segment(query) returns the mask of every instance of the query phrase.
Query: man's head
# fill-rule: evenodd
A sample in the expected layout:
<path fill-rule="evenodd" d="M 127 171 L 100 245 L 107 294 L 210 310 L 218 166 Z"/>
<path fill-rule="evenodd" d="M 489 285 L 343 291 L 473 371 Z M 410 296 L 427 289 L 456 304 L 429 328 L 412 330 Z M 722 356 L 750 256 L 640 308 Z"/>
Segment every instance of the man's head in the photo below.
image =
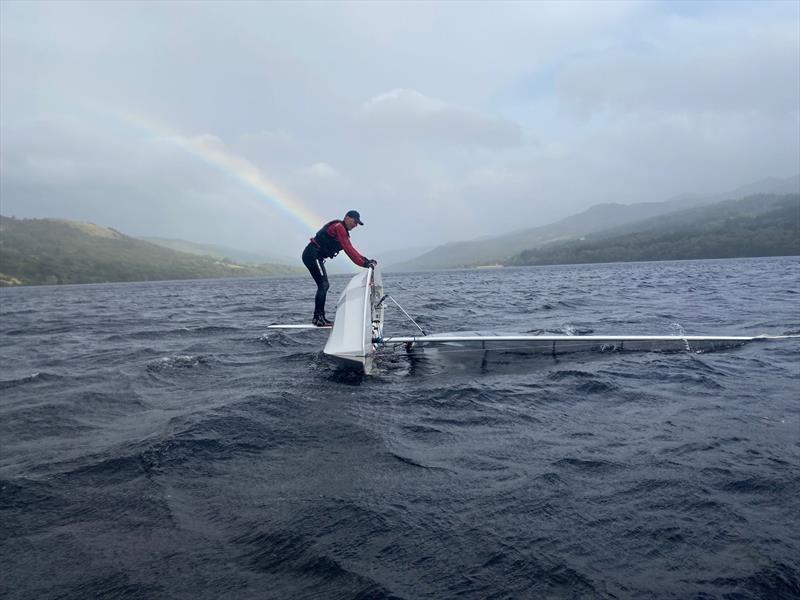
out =
<path fill-rule="evenodd" d="M 359 211 L 351 210 L 347 212 L 343 221 L 348 230 L 354 229 L 357 225 L 363 225 L 365 224 L 361 221 Z"/>

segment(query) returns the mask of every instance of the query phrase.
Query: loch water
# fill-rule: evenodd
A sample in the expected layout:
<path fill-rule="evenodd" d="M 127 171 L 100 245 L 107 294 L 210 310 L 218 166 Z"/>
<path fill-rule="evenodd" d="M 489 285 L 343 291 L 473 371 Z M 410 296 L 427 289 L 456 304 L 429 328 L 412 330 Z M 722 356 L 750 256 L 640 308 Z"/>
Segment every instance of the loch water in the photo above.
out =
<path fill-rule="evenodd" d="M 478 361 L 391 352 L 378 358 L 376 374 L 363 378 L 340 370 L 321 354 L 325 331 L 267 331 L 268 323 L 310 321 L 315 286 L 309 277 L 0 288 L 0 592 L 6 599 L 293 598 L 800 598 L 800 340 L 758 342 L 719 352 L 620 352 L 558 356 L 497 356 Z M 800 333 L 800 257 L 563 266 L 383 274 L 384 287 L 425 329 L 435 332 L 484 329 L 521 333 L 743 335 Z M 384 333 L 410 334 L 415 327 L 389 305 Z M 333 276 L 328 315 L 347 277 Z"/>

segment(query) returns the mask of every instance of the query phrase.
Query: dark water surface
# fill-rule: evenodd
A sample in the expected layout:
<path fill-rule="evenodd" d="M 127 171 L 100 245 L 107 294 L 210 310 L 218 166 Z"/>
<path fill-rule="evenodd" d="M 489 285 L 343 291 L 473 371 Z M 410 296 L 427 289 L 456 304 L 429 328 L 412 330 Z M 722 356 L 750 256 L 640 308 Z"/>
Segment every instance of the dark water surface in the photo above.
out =
<path fill-rule="evenodd" d="M 378 375 L 361 379 L 336 370 L 320 353 L 325 332 L 267 333 L 267 323 L 308 321 L 312 310 L 313 282 L 301 279 L 172 282 L 2 289 L 0 335 L 0 595 L 5 598 L 789 598 L 800 597 L 800 342 L 764 342 L 715 353 L 620 353 L 558 357 L 503 357 L 483 365 L 431 357 L 412 360 L 402 354 L 380 358 Z M 422 325 L 436 332 L 482 329 L 610 334 L 800 334 L 800 258 L 597 265 L 383 275 L 386 288 Z M 413 331 L 398 310 L 388 309 L 386 334 Z M 347 278 L 334 278 L 328 313 Z"/>

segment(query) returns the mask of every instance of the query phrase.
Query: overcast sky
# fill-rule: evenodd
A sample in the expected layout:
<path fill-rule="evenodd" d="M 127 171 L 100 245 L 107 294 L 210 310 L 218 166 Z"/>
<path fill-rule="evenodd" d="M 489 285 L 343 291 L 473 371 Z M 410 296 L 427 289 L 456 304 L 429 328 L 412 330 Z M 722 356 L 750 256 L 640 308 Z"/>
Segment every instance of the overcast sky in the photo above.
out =
<path fill-rule="evenodd" d="M 311 229 L 355 207 L 367 225 L 354 233 L 354 243 L 365 254 L 379 258 L 381 251 L 471 238 L 549 223 L 598 203 L 658 201 L 683 192 L 720 192 L 769 176 L 787 177 L 800 172 L 800 2 L 744 2 L 378 2 L 100 2 L 59 2 L 0 2 L 0 213 L 22 217 L 60 217 L 87 220 L 132 234 L 182 238 L 265 252 L 299 255 Z"/>

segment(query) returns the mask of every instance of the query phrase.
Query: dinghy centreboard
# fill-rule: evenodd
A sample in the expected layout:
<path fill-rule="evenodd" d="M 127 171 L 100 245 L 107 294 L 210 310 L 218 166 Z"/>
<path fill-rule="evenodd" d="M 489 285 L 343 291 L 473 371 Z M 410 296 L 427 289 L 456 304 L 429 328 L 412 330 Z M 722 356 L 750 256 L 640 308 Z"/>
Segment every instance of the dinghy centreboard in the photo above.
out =
<path fill-rule="evenodd" d="M 800 335 L 719 336 L 673 335 L 659 336 L 643 335 L 545 335 L 466 332 L 427 335 L 401 307 L 397 305 L 420 331 L 421 335 L 383 337 L 385 299 L 392 298 L 384 294 L 380 272 L 374 268 L 369 268 L 354 276 L 344 289 L 337 303 L 335 320 L 332 327 L 316 327 L 312 325 L 269 325 L 268 329 L 326 329 L 331 331 L 322 352 L 346 367 L 351 367 L 369 374 L 373 371 L 374 357 L 381 349 L 399 347 L 409 351 L 434 347 L 441 352 L 501 351 L 556 355 L 585 351 L 709 351 L 736 347 L 753 341 L 800 339 Z"/>

